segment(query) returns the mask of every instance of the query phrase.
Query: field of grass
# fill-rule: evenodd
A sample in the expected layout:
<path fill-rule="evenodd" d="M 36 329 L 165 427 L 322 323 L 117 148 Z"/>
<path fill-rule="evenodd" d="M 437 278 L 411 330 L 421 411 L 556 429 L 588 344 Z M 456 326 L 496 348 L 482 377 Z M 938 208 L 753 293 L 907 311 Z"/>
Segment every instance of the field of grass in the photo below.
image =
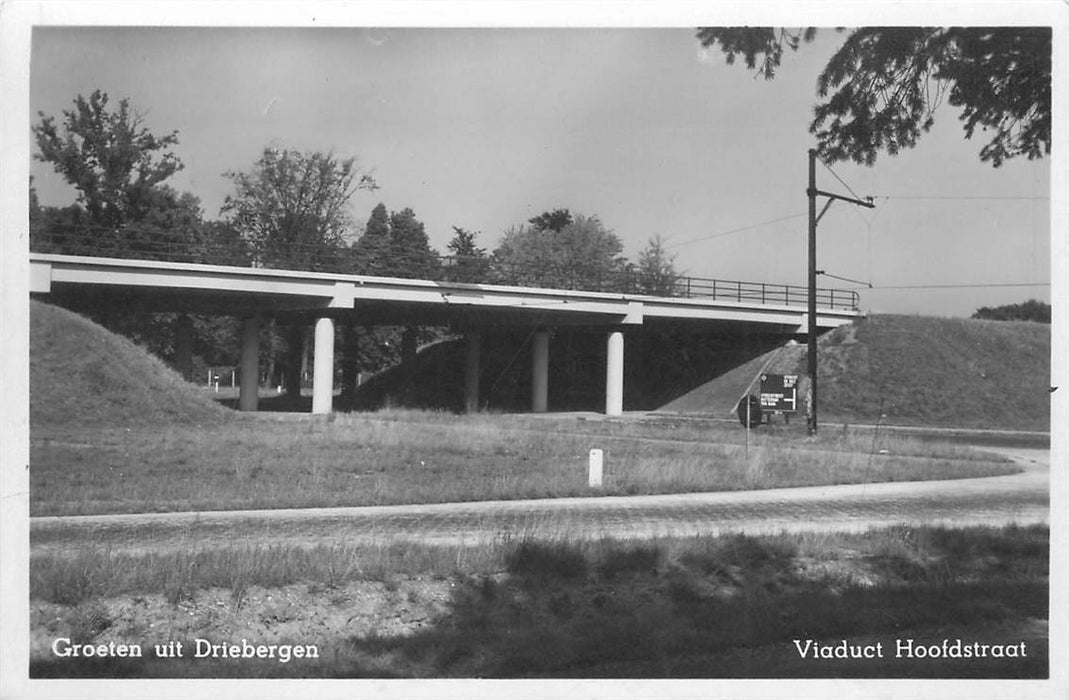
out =
<path fill-rule="evenodd" d="M 916 677 L 1043 678 L 1048 670 L 1046 634 L 1049 540 L 1046 526 L 963 529 L 896 527 L 857 534 L 697 537 L 632 541 L 515 540 L 464 546 L 340 545 L 316 548 L 235 546 L 163 555 L 112 554 L 105 541 L 88 542 L 80 556 L 34 555 L 30 569 L 35 649 L 42 650 L 57 636 L 82 643 L 151 643 L 198 638 L 316 644 L 319 659 L 292 662 L 171 659 L 58 659 L 44 652 L 31 657 L 31 675 L 42 677 L 609 677 Z M 1025 644 L 1029 653 L 1024 658 L 949 659 L 802 660 L 793 642 L 883 644 L 890 658 L 898 638 L 930 645 L 960 638 L 964 643 Z"/>
<path fill-rule="evenodd" d="M 714 491 L 833 484 L 957 478 L 1013 473 L 1018 469 L 1004 459 L 958 446 L 918 441 L 899 436 L 826 430 L 815 440 L 805 439 L 802 425 L 754 432 L 748 449 L 741 426 L 726 424 L 698 426 L 687 422 L 623 423 L 484 414 L 476 416 L 396 411 L 387 413 L 336 415 L 326 420 L 308 416 L 239 416 L 212 425 L 168 424 L 119 428 L 35 427 L 31 434 L 31 514 L 36 515 L 401 504 L 598 495 L 624 495 Z M 587 486 L 589 451 L 594 447 L 605 450 L 605 485 L 595 491 Z"/>

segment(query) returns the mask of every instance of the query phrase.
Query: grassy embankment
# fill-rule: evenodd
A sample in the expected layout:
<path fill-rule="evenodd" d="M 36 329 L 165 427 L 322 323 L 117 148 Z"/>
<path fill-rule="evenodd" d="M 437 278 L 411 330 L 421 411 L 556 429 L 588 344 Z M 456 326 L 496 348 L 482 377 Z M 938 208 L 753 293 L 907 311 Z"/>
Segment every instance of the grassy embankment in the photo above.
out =
<path fill-rule="evenodd" d="M 823 335 L 818 340 L 820 418 L 825 425 L 851 423 L 1006 430 L 1049 431 L 1050 416 L 1049 390 L 1051 342 L 1050 325 L 1038 323 L 876 314 Z M 807 362 L 805 344 L 780 348 L 755 359 L 695 389 L 665 406 L 665 411 L 730 416 L 749 383 L 762 371 L 800 375 L 804 388 Z"/>
<path fill-rule="evenodd" d="M 643 542 L 514 541 L 462 547 L 336 545 L 308 550 L 294 547 L 238 547 L 163 555 L 131 556 L 88 547 L 77 557 L 36 556 L 31 565 L 31 588 L 44 642 L 63 636 L 80 643 L 138 643 L 145 647 L 178 639 L 190 649 L 194 638 L 269 644 L 315 644 L 320 658 L 306 661 L 178 659 L 59 659 L 39 651 L 30 668 L 35 676 L 244 677 L 839 677 L 932 677 L 1041 678 L 1047 675 L 1046 629 L 1049 534 L 1045 527 L 956 530 L 900 527 L 859 534 L 798 534 L 662 539 Z M 961 638 L 964 644 L 1026 644 L 1025 658 L 911 659 L 894 657 L 898 638 L 930 646 Z M 794 646 L 795 639 L 825 644 L 884 645 L 884 659 L 801 659 Z M 371 622 L 353 620 L 356 609 L 365 610 Z"/>

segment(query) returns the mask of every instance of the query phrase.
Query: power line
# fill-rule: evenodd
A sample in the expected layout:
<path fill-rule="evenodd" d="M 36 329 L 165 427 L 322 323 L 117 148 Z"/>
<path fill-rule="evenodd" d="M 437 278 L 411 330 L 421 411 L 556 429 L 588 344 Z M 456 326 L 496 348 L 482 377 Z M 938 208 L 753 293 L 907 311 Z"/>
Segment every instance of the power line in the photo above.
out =
<path fill-rule="evenodd" d="M 895 289 L 933 289 L 956 288 L 984 288 L 1007 287 L 1033 287 L 1050 286 L 1051 282 L 1024 282 L 1020 283 L 985 283 L 963 284 L 938 284 L 916 285 L 878 285 L 871 287 L 874 289 L 882 289 L 886 290 Z"/>
<path fill-rule="evenodd" d="M 854 198 L 859 200 L 862 199 L 841 177 L 836 174 L 834 170 L 829 166 L 821 160 L 817 159 L 825 169 L 833 175 L 837 181 L 841 184 L 852 194 Z"/>
<path fill-rule="evenodd" d="M 665 246 L 668 248 L 674 248 L 702 241 L 718 238 L 780 222 L 801 217 L 806 216 L 807 212 L 802 212 L 782 217 L 713 234 L 677 243 L 670 246 Z"/>
<path fill-rule="evenodd" d="M 1050 197 L 1048 196 L 983 195 L 891 195 L 877 194 L 872 197 L 888 200 L 892 199 L 903 200 L 1022 200 L 1049 201 Z"/>

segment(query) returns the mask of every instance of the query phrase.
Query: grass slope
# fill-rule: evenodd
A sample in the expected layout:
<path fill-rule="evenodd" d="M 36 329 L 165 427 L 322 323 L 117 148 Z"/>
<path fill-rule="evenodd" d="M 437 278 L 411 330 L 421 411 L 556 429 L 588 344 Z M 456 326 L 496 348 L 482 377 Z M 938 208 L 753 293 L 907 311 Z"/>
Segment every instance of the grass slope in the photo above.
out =
<path fill-rule="evenodd" d="M 823 421 L 850 422 L 883 422 L 905 425 L 1047 431 L 1049 427 L 1050 325 L 1027 322 L 991 321 L 899 315 L 873 315 L 824 335 L 819 339 L 820 415 Z M 697 388 L 660 409 L 668 412 L 731 415 L 746 387 L 771 359 L 767 371 L 806 375 L 806 347 L 801 345 L 784 347 L 761 356 Z"/>
<path fill-rule="evenodd" d="M 30 415 L 32 425 L 142 424 L 164 422 L 219 422 L 231 413 L 202 394 L 161 361 L 127 339 L 113 333 L 85 318 L 64 309 L 31 300 L 30 315 Z"/>
<path fill-rule="evenodd" d="M 822 414 L 829 419 L 876 422 L 883 413 L 890 423 L 996 429 L 1049 430 L 1050 415 L 1049 390 L 1050 371 L 1050 326 L 1036 323 L 894 315 L 875 315 L 823 336 L 818 349 Z M 797 369 L 804 372 L 804 356 Z"/>

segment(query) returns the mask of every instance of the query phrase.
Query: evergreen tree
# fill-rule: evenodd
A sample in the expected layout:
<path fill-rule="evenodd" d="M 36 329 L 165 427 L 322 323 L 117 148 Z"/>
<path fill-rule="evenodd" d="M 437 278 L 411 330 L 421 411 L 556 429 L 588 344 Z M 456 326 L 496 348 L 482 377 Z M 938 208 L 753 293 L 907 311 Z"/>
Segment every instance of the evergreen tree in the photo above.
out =
<path fill-rule="evenodd" d="M 391 256 L 393 260 L 393 274 L 400 277 L 426 279 L 434 279 L 439 267 L 439 259 L 437 253 L 431 249 L 424 224 L 416 219 L 412 209 L 406 208 L 399 212 L 391 213 L 390 222 L 391 246 Z"/>
<path fill-rule="evenodd" d="M 379 203 L 373 210 L 362 233 L 352 246 L 353 264 L 353 271 L 359 274 L 376 275 L 382 276 L 388 274 L 387 270 L 390 265 L 391 240 L 389 216 L 384 203 Z"/>
<path fill-rule="evenodd" d="M 490 260 L 486 250 L 476 245 L 477 234 L 453 225 L 454 236 L 446 246 L 453 257 L 452 265 L 446 270 L 446 279 L 450 281 L 473 283 L 486 282 L 490 277 Z"/>

